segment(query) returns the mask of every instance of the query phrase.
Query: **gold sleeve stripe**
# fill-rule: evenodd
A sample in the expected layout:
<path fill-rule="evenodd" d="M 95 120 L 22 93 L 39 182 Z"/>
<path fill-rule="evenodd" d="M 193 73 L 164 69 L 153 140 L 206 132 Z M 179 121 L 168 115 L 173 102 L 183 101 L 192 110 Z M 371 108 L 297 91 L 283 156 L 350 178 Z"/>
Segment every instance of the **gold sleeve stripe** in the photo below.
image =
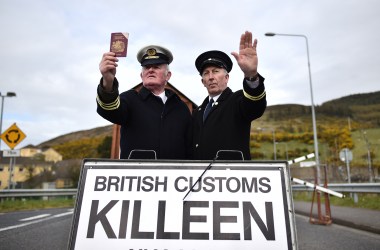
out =
<path fill-rule="evenodd" d="M 97 101 L 97 102 L 102 109 L 107 110 L 113 110 L 117 109 L 120 105 L 120 99 L 118 96 L 117 98 L 114 102 L 110 103 L 105 103 L 100 100 L 100 99 L 98 95 L 96 99 Z"/>
<path fill-rule="evenodd" d="M 248 94 L 248 93 L 243 90 L 244 96 L 249 99 L 253 101 L 257 101 L 263 98 L 264 96 L 265 98 L 266 93 L 265 91 L 261 94 L 258 96 L 252 96 Z"/>

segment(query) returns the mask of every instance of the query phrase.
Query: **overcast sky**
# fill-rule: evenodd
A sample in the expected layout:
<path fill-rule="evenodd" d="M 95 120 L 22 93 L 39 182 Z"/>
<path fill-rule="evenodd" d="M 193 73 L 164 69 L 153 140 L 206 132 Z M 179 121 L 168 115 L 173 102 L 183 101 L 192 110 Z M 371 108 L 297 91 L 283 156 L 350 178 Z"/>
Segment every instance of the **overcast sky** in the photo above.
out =
<path fill-rule="evenodd" d="M 264 36 L 266 32 L 307 35 L 309 47 L 314 101 L 315 105 L 346 95 L 379 91 L 380 67 L 379 47 L 380 41 L 380 0 L 316 0 L 312 1 L 298 0 L 237 0 L 233 1 L 225 0 L 176 1 L 172 0 L 86 0 L 54 0 L 0 0 L 0 25 L 1 29 L 0 50 L 0 89 L 2 96 L 8 92 L 16 92 L 17 98 L 4 98 L 2 133 L 14 123 L 28 136 L 15 149 L 31 144 L 37 145 L 42 142 L 70 132 L 90 129 L 111 124 L 96 114 L 96 88 L 100 78 L 99 65 L 102 54 L 110 49 L 110 32 L 129 32 L 128 56 L 120 60 L 117 74 L 120 84 L 120 91 L 125 91 L 140 83 L 140 67 L 136 58 L 137 51 L 147 44 L 158 44 L 170 49 L 175 57 L 170 67 L 173 73 L 170 83 L 198 105 L 206 97 L 206 90 L 202 85 L 194 64 L 196 57 L 203 51 L 217 49 L 229 53 L 238 50 L 240 35 L 246 30 L 252 31 L 254 37 L 258 39 L 259 73 L 265 77 L 268 105 L 297 103 L 295 104 L 311 105 L 309 77 L 307 63 L 306 43 L 304 37 Z M 229 86 L 235 91 L 241 88 L 243 75 L 233 57 L 234 67 L 230 74 Z M 9 149 L 3 141 L 0 149 Z"/>

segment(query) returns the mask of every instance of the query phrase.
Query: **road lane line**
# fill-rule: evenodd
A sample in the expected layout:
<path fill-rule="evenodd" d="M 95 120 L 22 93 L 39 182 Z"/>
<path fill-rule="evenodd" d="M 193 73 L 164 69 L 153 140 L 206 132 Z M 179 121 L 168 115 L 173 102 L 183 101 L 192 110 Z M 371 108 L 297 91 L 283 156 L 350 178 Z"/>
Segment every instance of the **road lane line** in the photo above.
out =
<path fill-rule="evenodd" d="M 68 212 L 55 215 L 51 216 L 55 218 L 56 218 L 68 215 L 73 213 L 73 211 L 70 211 Z"/>
<path fill-rule="evenodd" d="M 59 214 L 53 216 L 47 217 L 33 221 L 27 222 L 17 225 L 7 227 L 3 228 L 0 228 L 0 232 L 5 231 L 22 227 L 37 223 L 49 220 L 51 219 L 60 217 L 74 213 L 72 212 L 74 211 L 70 211 L 68 212 L 67 212 Z"/>
<path fill-rule="evenodd" d="M 43 218 L 51 215 L 49 214 L 43 214 L 35 216 L 22 219 L 18 220 L 21 221 L 27 221 Z"/>

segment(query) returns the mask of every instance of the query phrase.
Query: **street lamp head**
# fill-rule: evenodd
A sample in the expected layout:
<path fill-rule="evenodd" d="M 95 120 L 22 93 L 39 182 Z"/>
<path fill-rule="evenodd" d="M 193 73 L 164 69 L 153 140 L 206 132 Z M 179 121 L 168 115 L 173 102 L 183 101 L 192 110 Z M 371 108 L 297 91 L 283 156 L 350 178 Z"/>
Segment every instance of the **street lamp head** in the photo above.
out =
<path fill-rule="evenodd" d="M 6 96 L 9 97 L 16 97 L 16 93 L 14 92 L 7 92 Z"/>
<path fill-rule="evenodd" d="M 266 35 L 264 36 L 274 36 L 277 34 L 272 32 L 268 32 L 264 34 Z"/>

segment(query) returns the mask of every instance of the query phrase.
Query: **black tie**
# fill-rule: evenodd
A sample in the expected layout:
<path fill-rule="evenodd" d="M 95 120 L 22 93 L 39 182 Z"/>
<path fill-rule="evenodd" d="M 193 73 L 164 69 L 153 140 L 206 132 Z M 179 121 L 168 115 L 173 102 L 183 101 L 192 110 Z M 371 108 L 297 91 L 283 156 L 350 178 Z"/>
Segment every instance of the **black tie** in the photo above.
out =
<path fill-rule="evenodd" d="M 213 102 L 215 101 L 211 98 L 211 99 L 207 105 L 204 112 L 203 117 L 203 121 L 205 121 L 207 117 L 211 110 Z"/>

